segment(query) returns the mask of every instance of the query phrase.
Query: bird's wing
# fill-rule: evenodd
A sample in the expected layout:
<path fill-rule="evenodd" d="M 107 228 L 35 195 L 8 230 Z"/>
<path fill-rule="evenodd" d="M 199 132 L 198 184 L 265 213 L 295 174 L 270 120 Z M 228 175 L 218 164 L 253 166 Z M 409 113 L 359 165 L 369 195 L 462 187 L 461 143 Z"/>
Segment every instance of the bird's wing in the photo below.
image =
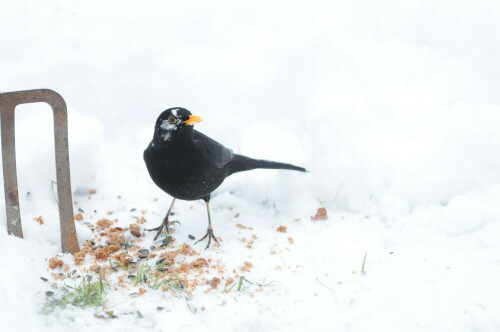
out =
<path fill-rule="evenodd" d="M 233 151 L 225 147 L 221 144 L 200 132 L 194 130 L 193 137 L 195 141 L 200 147 L 204 149 L 211 162 L 215 165 L 216 168 L 222 168 L 226 165 L 232 160 L 233 156 Z"/>

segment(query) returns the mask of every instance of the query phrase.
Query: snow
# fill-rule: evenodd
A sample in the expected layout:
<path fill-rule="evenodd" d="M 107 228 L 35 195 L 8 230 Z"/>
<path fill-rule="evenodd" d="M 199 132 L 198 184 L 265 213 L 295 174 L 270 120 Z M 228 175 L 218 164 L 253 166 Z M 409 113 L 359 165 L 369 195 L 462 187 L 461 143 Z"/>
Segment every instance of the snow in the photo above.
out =
<path fill-rule="evenodd" d="M 203 236 L 207 222 L 204 202 L 176 202 L 176 241 L 189 243 L 206 257 L 220 260 L 230 269 L 240 267 L 243 261 L 253 262 L 254 268 L 244 276 L 252 281 L 277 282 L 260 292 L 196 292 L 189 304 L 200 309 L 194 314 L 183 299 L 151 291 L 135 299 L 122 292 L 112 293 L 109 304 L 119 319 L 96 319 L 93 309 L 69 309 L 46 315 L 39 313 L 50 285 L 39 278 L 50 276 L 47 259 L 61 253 L 57 208 L 50 185 L 55 176 L 51 111 L 45 104 L 22 105 L 16 113 L 16 141 L 20 205 L 25 239 L 17 239 L 0 230 L 0 310 L 3 326 L 29 331 L 100 330 L 193 330 L 380 331 L 498 331 L 500 327 L 500 242 L 500 148 L 500 73 L 498 65 L 500 20 L 500 3 L 493 1 L 379 1 L 313 1 L 193 2 L 153 1 L 139 6 L 133 2 L 21 1 L 1 3 L 0 18 L 0 91 L 50 88 L 60 93 L 69 105 L 70 158 L 75 207 L 83 209 L 86 220 L 104 218 L 109 210 L 125 229 L 133 220 L 130 209 L 147 210 L 145 227 L 156 227 L 172 200 L 151 182 L 141 156 L 152 137 L 155 122 L 161 111 L 179 104 L 205 119 L 194 127 L 241 154 L 304 165 L 310 172 L 259 170 L 233 175 L 218 189 L 211 203 L 214 234 L 223 238 L 221 249 L 204 251 L 202 242 L 194 246 L 188 235 Z M 313 222 L 310 218 L 322 204 L 328 209 L 329 220 Z M 77 222 L 77 232 L 81 244 L 92 235 L 88 228 Z M 257 233 L 258 237 L 250 250 L 239 239 Z M 0 227 L 6 228 L 5 214 L 0 211 Z M 251 231 L 238 229 L 237 223 L 255 228 Z M 279 225 L 287 226 L 287 233 L 275 232 Z M 43 215 L 43 226 L 32 220 Z M 72 263 L 71 255 L 62 255 L 66 263 Z M 89 199 L 87 193 L 92 188 L 98 192 Z M 365 273 L 360 270 L 366 253 Z"/>

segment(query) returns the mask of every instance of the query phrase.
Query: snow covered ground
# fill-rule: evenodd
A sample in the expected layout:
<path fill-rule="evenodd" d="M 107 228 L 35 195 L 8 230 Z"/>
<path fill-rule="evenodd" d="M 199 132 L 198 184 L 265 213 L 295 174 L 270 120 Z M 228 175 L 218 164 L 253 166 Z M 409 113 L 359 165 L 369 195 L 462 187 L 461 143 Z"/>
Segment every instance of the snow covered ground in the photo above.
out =
<path fill-rule="evenodd" d="M 17 239 L 0 230 L 0 314 L 2 325 L 24 331 L 105 330 L 304 331 L 500 331 L 500 101 L 499 1 L 307 1 L 211 1 L 106 2 L 96 1 L 0 1 L 0 92 L 46 87 L 60 92 L 69 106 L 71 165 L 75 210 L 83 209 L 84 220 L 107 218 L 110 211 L 124 229 L 135 220 L 130 209 L 145 210 L 146 228 L 158 225 L 171 200 L 151 182 L 142 160 L 142 151 L 149 142 L 157 115 L 168 107 L 183 106 L 206 120 L 195 127 L 241 154 L 290 162 L 307 167 L 311 173 L 256 171 L 232 176 L 218 189 L 212 203 L 215 234 L 223 239 L 220 249 L 203 251 L 203 244 L 194 245 L 187 235 L 202 236 L 206 228 L 204 202 L 182 202 L 174 208 L 181 225 L 175 227 L 177 243 L 187 242 L 204 257 L 222 262 L 229 270 L 239 268 L 245 260 L 254 266 L 244 277 L 253 282 L 274 284 L 259 291 L 251 287 L 242 292 L 196 291 L 190 300 L 152 291 L 135 298 L 124 292 L 113 292 L 106 307 L 119 317 L 115 319 L 95 318 L 95 309 L 65 309 L 46 315 L 40 313 L 51 285 L 39 279 L 50 275 L 47 259 L 60 254 L 57 206 L 50 186 L 55 177 L 50 107 L 42 104 L 20 106 L 16 116 L 19 188 L 25 239 Z M 76 223 L 81 245 L 93 235 L 83 223 Z M 329 220 L 310 220 L 320 206 L 328 208 Z M 258 235 L 251 250 L 239 239 Z M 0 226 L 6 228 L 2 190 Z M 287 233 L 276 232 L 277 226 L 287 226 Z M 43 226 L 32 219 L 43 215 Z M 237 228 L 238 223 L 254 228 L 249 230 Z M 150 243 L 154 234 L 146 234 L 145 242 Z M 88 189 L 98 191 L 89 200 Z M 63 254 L 64 263 L 74 259 Z"/>

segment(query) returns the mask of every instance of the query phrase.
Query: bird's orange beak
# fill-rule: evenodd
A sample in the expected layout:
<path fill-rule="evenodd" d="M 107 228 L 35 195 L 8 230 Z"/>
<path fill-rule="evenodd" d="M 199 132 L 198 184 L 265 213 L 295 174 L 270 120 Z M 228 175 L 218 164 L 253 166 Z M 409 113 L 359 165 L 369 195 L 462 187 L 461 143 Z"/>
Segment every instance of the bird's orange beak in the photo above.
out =
<path fill-rule="evenodd" d="M 204 120 L 201 117 L 193 115 L 190 115 L 188 119 L 188 120 L 183 121 L 182 123 L 186 125 L 191 125 L 195 123 L 198 123 Z"/>

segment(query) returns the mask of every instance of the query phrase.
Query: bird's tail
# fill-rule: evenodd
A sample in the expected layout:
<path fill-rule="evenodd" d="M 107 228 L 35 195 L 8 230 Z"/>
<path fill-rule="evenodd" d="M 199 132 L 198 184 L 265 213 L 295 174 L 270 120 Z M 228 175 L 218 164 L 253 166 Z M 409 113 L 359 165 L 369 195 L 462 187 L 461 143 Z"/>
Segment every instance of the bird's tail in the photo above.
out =
<path fill-rule="evenodd" d="M 238 172 L 251 170 L 256 169 L 284 169 L 304 172 L 308 171 L 305 168 L 285 163 L 271 161 L 265 160 L 260 160 L 254 159 L 240 155 L 235 154 L 231 162 L 231 174 Z"/>

